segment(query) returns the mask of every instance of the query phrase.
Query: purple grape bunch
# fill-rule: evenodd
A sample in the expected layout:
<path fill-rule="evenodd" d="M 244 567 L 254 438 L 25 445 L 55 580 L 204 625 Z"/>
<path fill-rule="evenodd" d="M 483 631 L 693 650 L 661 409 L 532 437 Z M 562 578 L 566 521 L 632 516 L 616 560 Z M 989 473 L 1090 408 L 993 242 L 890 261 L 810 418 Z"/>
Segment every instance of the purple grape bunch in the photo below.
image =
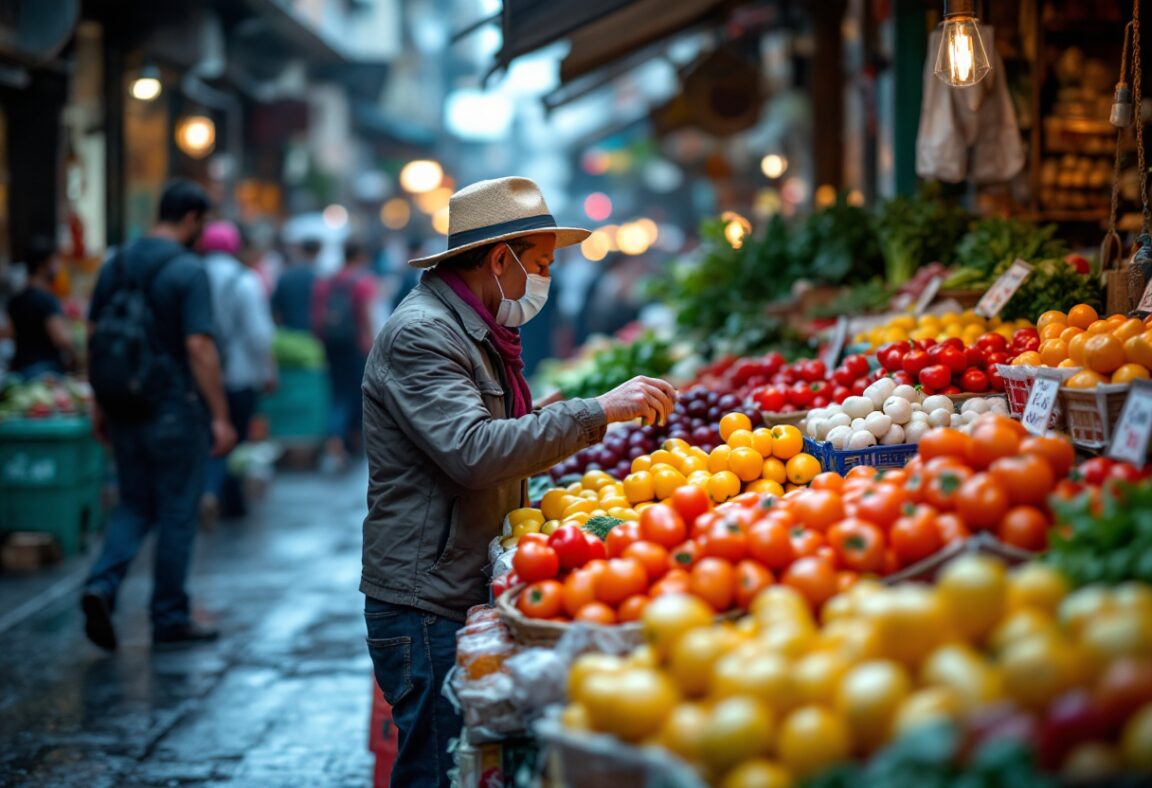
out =
<path fill-rule="evenodd" d="M 722 442 L 719 433 L 719 421 L 724 415 L 737 410 L 748 411 L 734 394 L 723 394 L 703 388 L 695 388 L 680 394 L 673 412 L 664 425 L 642 425 L 634 423 L 611 428 L 601 443 L 586 449 L 553 467 L 549 473 L 556 483 L 567 476 L 579 475 L 591 470 L 602 470 L 621 480 L 630 473 L 632 459 L 657 451 L 667 439 L 679 439 L 710 452 Z"/>

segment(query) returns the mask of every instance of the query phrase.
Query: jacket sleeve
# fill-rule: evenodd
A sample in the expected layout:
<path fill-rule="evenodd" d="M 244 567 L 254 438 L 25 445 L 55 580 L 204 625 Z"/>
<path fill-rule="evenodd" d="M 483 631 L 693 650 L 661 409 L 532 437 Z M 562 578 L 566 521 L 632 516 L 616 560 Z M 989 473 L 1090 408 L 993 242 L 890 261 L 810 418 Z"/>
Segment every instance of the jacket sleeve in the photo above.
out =
<path fill-rule="evenodd" d="M 377 348 L 366 375 L 366 394 L 380 401 L 391 412 L 405 434 L 459 486 L 479 491 L 526 478 L 603 439 L 608 419 L 596 400 L 577 399 L 552 405 L 515 419 L 494 419 L 485 404 L 459 333 L 434 320 L 418 320 L 401 327 L 388 341 L 389 346 Z"/>

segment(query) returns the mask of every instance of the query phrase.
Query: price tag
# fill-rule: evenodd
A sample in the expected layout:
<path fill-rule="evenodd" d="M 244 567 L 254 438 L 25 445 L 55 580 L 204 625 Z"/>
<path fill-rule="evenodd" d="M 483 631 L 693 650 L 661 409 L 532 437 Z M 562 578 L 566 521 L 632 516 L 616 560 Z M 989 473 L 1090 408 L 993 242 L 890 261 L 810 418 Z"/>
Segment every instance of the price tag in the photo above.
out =
<path fill-rule="evenodd" d="M 980 300 L 975 309 L 976 313 L 986 318 L 997 317 L 1004 307 L 1023 283 L 1033 269 L 1031 265 L 1017 258 L 1010 267 L 989 289 Z"/>
<path fill-rule="evenodd" d="M 824 355 L 823 360 L 828 370 L 832 370 L 838 363 L 846 343 L 849 329 L 849 322 L 847 316 L 840 316 L 833 330 L 831 338 Z"/>
<path fill-rule="evenodd" d="M 1034 382 L 1022 418 L 1023 425 L 1029 432 L 1035 435 L 1042 435 L 1047 432 L 1052 413 L 1057 401 L 1058 392 L 1063 378 L 1057 372 L 1046 370 L 1040 370 Z"/>
<path fill-rule="evenodd" d="M 1133 383 L 1118 421 L 1108 453 L 1111 458 L 1141 467 L 1146 463 L 1149 441 L 1152 436 L 1152 382 L 1137 379 Z"/>
<path fill-rule="evenodd" d="M 1150 280 L 1136 309 L 1137 312 L 1146 313 L 1152 312 L 1152 280 Z"/>
<path fill-rule="evenodd" d="M 943 276 L 934 276 L 927 284 L 917 300 L 914 310 L 915 315 L 922 315 L 935 298 L 945 280 Z"/>

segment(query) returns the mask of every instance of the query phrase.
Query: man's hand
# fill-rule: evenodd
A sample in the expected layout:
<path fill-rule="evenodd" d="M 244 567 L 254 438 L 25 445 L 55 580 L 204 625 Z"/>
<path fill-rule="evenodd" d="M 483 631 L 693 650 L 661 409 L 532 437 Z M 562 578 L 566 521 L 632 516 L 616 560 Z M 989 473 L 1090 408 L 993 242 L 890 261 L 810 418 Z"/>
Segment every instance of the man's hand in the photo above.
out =
<path fill-rule="evenodd" d="M 649 423 L 664 422 L 673 409 L 677 394 L 675 388 L 665 381 L 643 376 L 638 376 L 596 399 L 607 415 L 609 423 L 628 421 L 640 417 Z"/>
<path fill-rule="evenodd" d="M 549 406 L 549 405 L 564 401 L 565 397 L 562 391 L 557 390 L 544 398 L 533 403 L 533 408 L 540 408 Z"/>
<path fill-rule="evenodd" d="M 212 449 L 212 456 L 217 457 L 223 456 L 235 446 L 237 438 L 236 433 L 234 429 L 229 421 L 214 419 L 211 424 L 211 429 L 213 442 Z"/>

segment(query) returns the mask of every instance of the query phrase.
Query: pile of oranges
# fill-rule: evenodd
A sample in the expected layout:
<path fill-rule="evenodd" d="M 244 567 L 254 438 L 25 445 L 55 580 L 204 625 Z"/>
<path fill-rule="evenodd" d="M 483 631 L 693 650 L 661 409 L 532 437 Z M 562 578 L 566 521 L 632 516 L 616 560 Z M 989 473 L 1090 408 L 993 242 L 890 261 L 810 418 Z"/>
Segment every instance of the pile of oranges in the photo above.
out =
<path fill-rule="evenodd" d="M 1011 363 L 1015 365 L 1042 366 L 1080 369 L 1064 384 L 1071 388 L 1089 389 L 1101 384 L 1121 384 L 1152 377 L 1152 323 L 1118 313 L 1102 319 L 1092 306 L 1079 303 L 1066 313 L 1055 310 L 1045 312 L 1039 319 L 1038 326 L 1041 342 L 1039 349 L 1021 354 Z"/>

